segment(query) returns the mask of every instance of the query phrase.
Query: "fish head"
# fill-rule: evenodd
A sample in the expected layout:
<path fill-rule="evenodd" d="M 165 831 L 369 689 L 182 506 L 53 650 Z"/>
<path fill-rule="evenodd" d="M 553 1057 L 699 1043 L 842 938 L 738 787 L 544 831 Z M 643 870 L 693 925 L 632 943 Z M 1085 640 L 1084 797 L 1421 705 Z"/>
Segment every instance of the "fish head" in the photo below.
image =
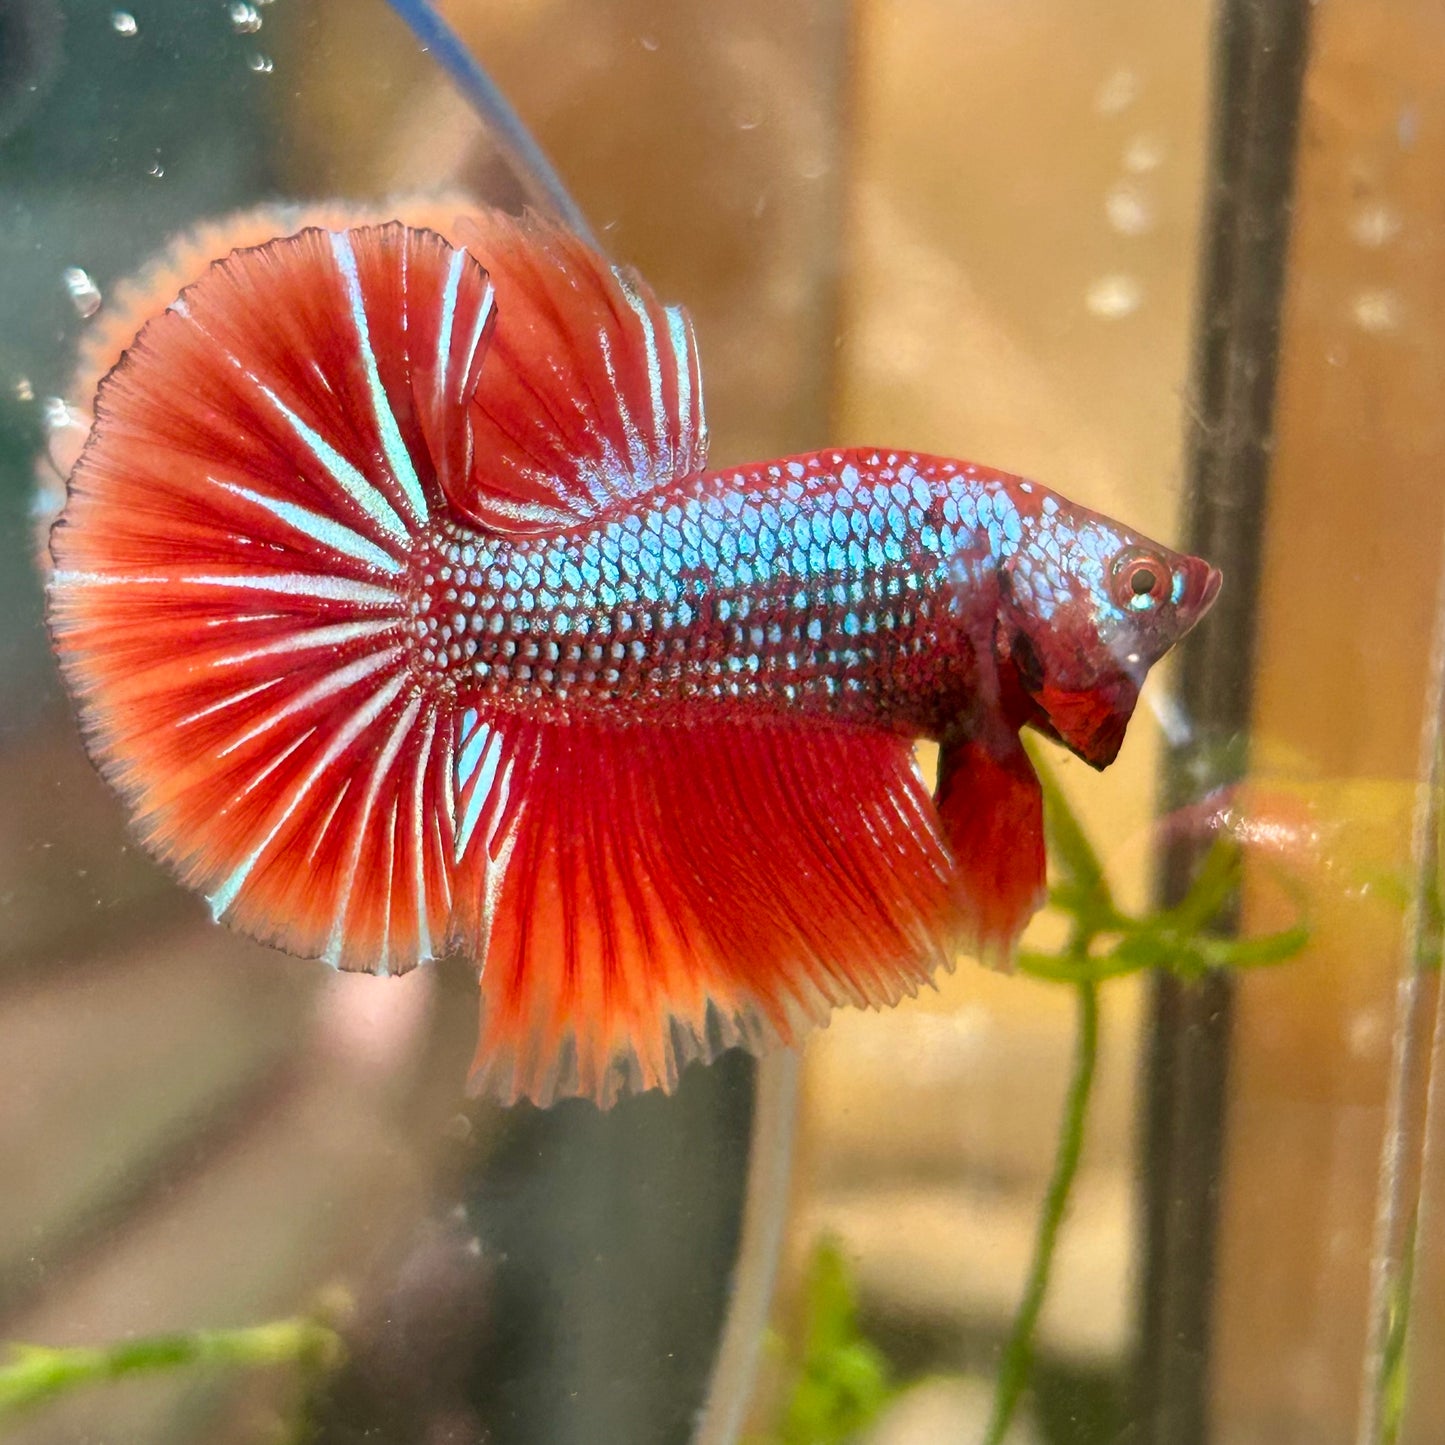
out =
<path fill-rule="evenodd" d="M 1026 703 L 1024 720 L 1059 741 L 1097 769 L 1107 766 L 1116 756 L 1147 673 L 1207 612 L 1218 593 L 1222 574 L 1202 559 L 1176 552 L 1099 515 L 1037 489 L 1031 509 L 1020 508 L 1021 536 L 1000 565 L 1000 611 L 996 647 L 1001 672 L 1013 679 Z"/>

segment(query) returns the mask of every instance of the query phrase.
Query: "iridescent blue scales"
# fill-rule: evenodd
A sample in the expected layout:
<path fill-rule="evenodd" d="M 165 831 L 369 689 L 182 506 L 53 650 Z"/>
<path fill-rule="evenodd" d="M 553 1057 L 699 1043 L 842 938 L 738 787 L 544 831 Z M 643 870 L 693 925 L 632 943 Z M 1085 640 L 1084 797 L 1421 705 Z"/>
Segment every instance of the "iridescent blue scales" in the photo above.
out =
<path fill-rule="evenodd" d="M 476 1076 L 506 1098 L 583 1094 L 608 1103 L 622 1087 L 672 1086 L 683 1063 L 729 1046 L 789 1041 L 839 1003 L 893 1003 L 967 946 L 1001 961 L 1043 893 L 1040 794 L 1017 733 L 1033 725 L 1101 767 L 1115 755 L 1146 670 L 1210 605 L 1219 575 L 1027 481 L 958 461 L 889 451 L 828 451 L 740 468 L 706 470 L 700 374 L 687 318 L 562 232 L 481 212 L 458 219 L 449 239 L 398 225 L 303 233 L 221 261 L 148 326 L 100 391 L 96 427 L 53 542 L 52 626 L 98 762 L 131 799 L 144 838 L 237 927 L 348 968 L 398 972 L 451 947 L 480 966 L 483 1013 Z M 940 779 L 931 798 L 910 752 L 918 736 L 942 743 Z"/>
<path fill-rule="evenodd" d="M 1018 514 L 996 484 L 947 460 L 834 452 L 733 473 L 706 473 L 648 496 L 625 512 L 566 535 L 507 540 L 452 525 L 441 530 L 421 560 L 420 594 L 411 603 L 422 662 L 450 687 L 493 705 L 549 710 L 596 707 L 647 721 L 657 707 L 713 701 L 731 708 L 753 703 L 925 732 L 949 691 L 967 683 L 948 674 L 972 667 L 972 650 L 951 645 L 994 608 L 993 569 L 1020 534 Z"/>

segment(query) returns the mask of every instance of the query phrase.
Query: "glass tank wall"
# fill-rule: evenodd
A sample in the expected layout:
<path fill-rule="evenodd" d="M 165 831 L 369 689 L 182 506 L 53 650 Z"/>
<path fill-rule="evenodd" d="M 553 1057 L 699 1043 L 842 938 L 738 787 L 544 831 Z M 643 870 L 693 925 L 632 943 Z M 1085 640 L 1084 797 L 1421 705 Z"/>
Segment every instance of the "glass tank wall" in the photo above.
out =
<path fill-rule="evenodd" d="M 264 203 L 367 209 L 537 201 L 437 65 L 382 0 L 95 4 L 18 0 L 0 6 L 0 1255 L 0 1341 L 103 1355 L 0 1356 L 0 1441 L 319 1441 L 930 1445 L 941 1439 L 1035 1445 L 1386 1445 L 1445 1439 L 1445 1197 L 1434 1061 L 1439 956 L 1445 383 L 1445 28 L 1428 4 L 945 0 L 553 0 L 440 6 L 536 135 L 603 245 L 695 318 L 718 464 L 854 443 L 940 452 L 1024 474 L 1225 566 L 1222 604 L 1149 684 L 1121 758 L 1100 776 L 1048 744 L 1055 903 L 1032 925 L 1013 975 L 961 961 L 931 992 L 885 1014 L 842 1011 L 796 1062 L 729 1055 L 667 1096 L 507 1110 L 466 1098 L 476 984 L 463 959 L 393 980 L 333 975 L 225 932 L 130 839 L 121 806 L 86 761 L 42 626 L 40 549 L 96 378 L 126 343 L 126 278 L 199 224 L 195 254 L 221 254 L 243 234 L 225 217 Z M 66 1365 L 121 1379 L 67 1383 Z"/>

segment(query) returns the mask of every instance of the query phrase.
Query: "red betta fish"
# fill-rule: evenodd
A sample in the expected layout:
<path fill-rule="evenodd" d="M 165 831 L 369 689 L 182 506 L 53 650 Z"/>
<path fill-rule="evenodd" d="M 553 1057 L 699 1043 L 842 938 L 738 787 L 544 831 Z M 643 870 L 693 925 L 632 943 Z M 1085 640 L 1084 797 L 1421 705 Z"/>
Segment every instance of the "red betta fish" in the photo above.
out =
<path fill-rule="evenodd" d="M 449 237 L 399 224 L 304 230 L 219 260 L 146 325 L 98 390 L 95 424 L 52 537 L 49 623 L 94 759 L 131 805 L 141 837 L 229 923 L 273 945 L 347 969 L 396 974 L 453 949 L 479 964 L 482 1020 L 475 1075 L 503 1099 L 614 1098 L 622 1088 L 673 1087 L 682 1064 L 732 1046 L 790 1042 L 837 1004 L 892 1005 L 967 947 L 1002 961 L 1043 894 L 1040 788 L 1018 738 L 1028 724 L 1102 768 L 1115 756 L 1147 670 L 1211 605 L 1220 574 L 1027 481 L 963 462 L 880 449 L 829 451 L 710 471 L 698 361 L 688 317 L 563 230 L 484 211 L 457 219 Z M 942 742 L 940 787 L 930 798 L 912 757 L 917 737 Z"/>

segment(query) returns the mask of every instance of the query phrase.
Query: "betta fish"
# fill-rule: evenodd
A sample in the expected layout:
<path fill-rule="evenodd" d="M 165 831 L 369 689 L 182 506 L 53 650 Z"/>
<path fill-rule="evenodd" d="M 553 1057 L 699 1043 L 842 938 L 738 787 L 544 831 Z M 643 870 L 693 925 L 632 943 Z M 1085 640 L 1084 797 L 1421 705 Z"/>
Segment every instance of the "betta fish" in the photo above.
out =
<path fill-rule="evenodd" d="M 95 763 L 126 800 L 141 838 L 230 925 L 279 948 L 350 970 L 397 974 L 454 951 L 478 966 L 482 1001 L 475 1082 L 504 1099 L 615 1098 L 623 1089 L 672 1088 L 683 1065 L 731 1046 L 787 1045 L 840 1004 L 891 1005 L 967 949 L 1001 963 L 1044 895 L 1041 791 L 1019 736 L 1029 726 L 1101 769 L 1116 756 L 1147 671 L 1211 606 L 1220 574 L 1026 479 L 957 460 L 883 448 L 830 449 L 746 466 L 709 467 L 699 359 L 689 318 L 567 229 L 476 209 L 437 229 L 398 223 L 306 227 L 216 260 L 143 326 L 98 389 L 94 423 L 52 535 L 48 622 Z M 941 743 L 939 780 L 931 795 L 913 760 L 916 739 Z"/>

